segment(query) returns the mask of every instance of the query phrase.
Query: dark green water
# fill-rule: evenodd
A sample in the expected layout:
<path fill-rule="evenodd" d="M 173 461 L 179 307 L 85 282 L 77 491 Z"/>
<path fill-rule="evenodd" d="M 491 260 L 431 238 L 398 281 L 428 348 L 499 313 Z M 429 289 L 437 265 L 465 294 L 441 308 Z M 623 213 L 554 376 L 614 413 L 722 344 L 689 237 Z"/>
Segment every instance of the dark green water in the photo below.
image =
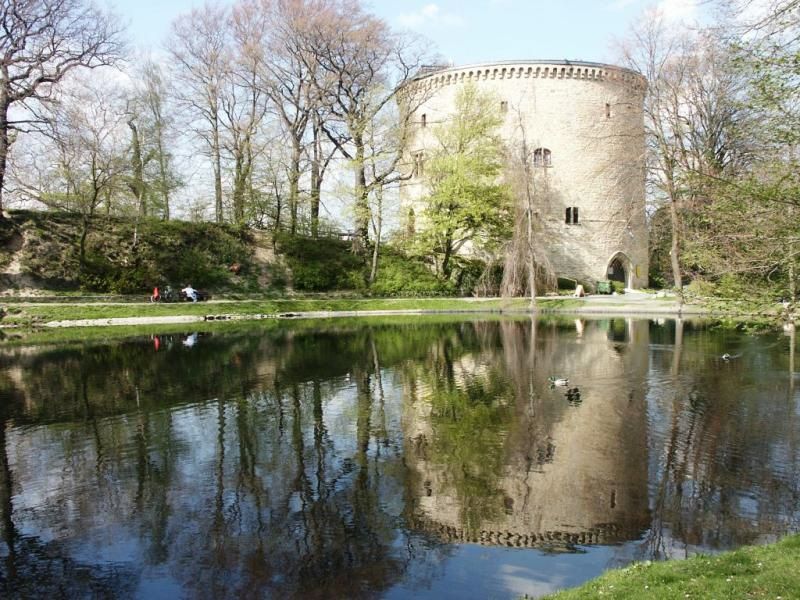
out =
<path fill-rule="evenodd" d="M 284 327 L 136 337 L 112 344 L 76 343 L 44 347 L 0 347 L 0 597 L 275 598 L 515 598 L 524 593 L 536 595 L 577 584 L 631 560 L 677 557 L 770 541 L 800 526 L 800 388 L 787 334 L 752 336 L 692 324 L 629 319 L 561 321 L 400 321 L 377 325 L 348 322 L 294 323 Z M 568 387 L 550 387 L 549 376 L 569 377 Z"/>

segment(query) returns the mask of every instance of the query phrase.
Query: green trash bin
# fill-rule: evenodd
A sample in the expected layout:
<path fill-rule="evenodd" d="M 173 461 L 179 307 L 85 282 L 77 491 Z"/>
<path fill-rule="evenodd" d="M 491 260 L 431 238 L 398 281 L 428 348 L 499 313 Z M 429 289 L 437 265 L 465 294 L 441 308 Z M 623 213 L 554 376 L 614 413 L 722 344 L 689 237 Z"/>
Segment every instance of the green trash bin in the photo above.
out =
<path fill-rule="evenodd" d="M 599 281 L 597 284 L 597 294 L 611 294 L 613 290 L 613 286 L 612 286 L 611 282 L 606 280 L 607 281 Z"/>

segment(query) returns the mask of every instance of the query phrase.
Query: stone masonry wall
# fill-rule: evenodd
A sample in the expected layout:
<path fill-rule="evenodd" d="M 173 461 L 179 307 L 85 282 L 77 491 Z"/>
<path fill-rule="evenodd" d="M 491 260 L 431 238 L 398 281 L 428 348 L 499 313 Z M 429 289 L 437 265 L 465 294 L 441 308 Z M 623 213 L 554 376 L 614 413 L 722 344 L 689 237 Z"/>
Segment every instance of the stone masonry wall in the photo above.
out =
<path fill-rule="evenodd" d="M 637 73 L 617 67 L 584 62 L 526 61 L 442 69 L 420 77 L 414 83 L 424 91 L 425 99 L 414 114 L 415 128 L 409 147 L 409 164 L 417 153 L 430 156 L 435 146 L 435 131 L 453 115 L 457 91 L 468 82 L 494 95 L 504 119 L 501 134 L 507 144 L 521 144 L 523 130 L 529 148 L 543 148 L 551 151 L 551 166 L 536 167 L 534 177 L 538 188 L 548 190 L 539 197 L 538 211 L 549 250 L 549 258 L 558 275 L 590 283 L 606 279 L 611 261 L 618 256 L 625 267 L 626 285 L 633 288 L 646 286 L 648 270 L 648 242 L 645 213 L 643 100 L 647 81 Z M 426 188 L 422 175 L 413 177 L 402 189 L 402 198 L 421 216 Z M 578 207 L 578 224 L 566 224 L 566 207 Z"/>

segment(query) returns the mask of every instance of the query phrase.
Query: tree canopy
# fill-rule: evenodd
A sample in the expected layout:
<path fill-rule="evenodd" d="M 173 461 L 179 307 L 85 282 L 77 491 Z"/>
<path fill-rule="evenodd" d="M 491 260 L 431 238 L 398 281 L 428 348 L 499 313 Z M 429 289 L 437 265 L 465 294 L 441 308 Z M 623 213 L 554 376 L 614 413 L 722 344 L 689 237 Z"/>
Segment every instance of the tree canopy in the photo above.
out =
<path fill-rule="evenodd" d="M 455 110 L 446 121 L 434 129 L 436 147 L 431 156 L 421 165 L 430 193 L 424 200 L 425 206 L 418 233 L 417 251 L 431 255 L 438 274 L 445 279 L 451 277 L 454 257 L 469 244 L 473 252 L 488 254 L 496 251 L 510 234 L 512 218 L 512 204 L 509 189 L 500 179 L 503 162 L 503 146 L 497 132 L 502 120 L 497 108 L 499 104 L 490 94 L 481 93 L 474 85 L 466 85 L 459 91 L 455 101 Z"/>

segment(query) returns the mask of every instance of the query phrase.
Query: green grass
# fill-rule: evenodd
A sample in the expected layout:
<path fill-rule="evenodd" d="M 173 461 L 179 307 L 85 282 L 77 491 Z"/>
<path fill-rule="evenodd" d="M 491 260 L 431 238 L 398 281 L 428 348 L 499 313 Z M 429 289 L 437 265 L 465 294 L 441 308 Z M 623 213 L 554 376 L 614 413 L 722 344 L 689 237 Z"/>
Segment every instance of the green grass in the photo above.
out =
<path fill-rule="evenodd" d="M 475 301 L 464 299 L 442 298 L 380 299 L 335 298 L 325 299 L 307 298 L 303 299 L 244 300 L 218 303 L 186 303 L 164 304 L 136 303 L 108 304 L 68 303 L 35 305 L 28 303 L 7 303 L 8 314 L 2 323 L 23 326 L 36 326 L 52 321 L 133 317 L 224 314 L 252 315 L 257 314 L 274 314 L 292 312 L 334 311 L 414 310 L 487 312 L 527 310 L 528 302 L 523 299 L 496 299 Z"/>
<path fill-rule="evenodd" d="M 800 536 L 794 535 L 772 545 L 748 547 L 732 552 L 714 556 L 698 556 L 685 560 L 637 563 L 622 569 L 611 571 L 579 587 L 546 597 L 552 600 L 563 600 L 645 598 L 649 600 L 670 600 L 678 598 L 707 599 L 791 599 L 800 598 Z"/>
<path fill-rule="evenodd" d="M 196 303 L 153 304 L 140 301 L 140 297 L 120 297 L 118 301 L 95 302 L 64 298 L 59 301 L 36 303 L 26 299 L 6 299 L 4 305 L 8 313 L 1 323 L 21 327 L 36 327 L 51 321 L 65 321 L 83 319 L 102 319 L 132 317 L 199 316 L 225 314 L 246 315 L 306 312 L 377 311 L 375 310 L 450 312 L 528 312 L 530 300 L 523 298 L 506 299 L 502 298 L 478 299 L 435 297 L 421 298 L 371 298 L 343 296 L 275 298 L 255 297 Z M 578 312 L 587 305 L 585 300 L 566 297 L 537 299 L 537 309 L 541 312 Z M 773 328 L 779 319 L 752 315 L 737 315 L 733 311 L 725 319 L 727 326 Z M 623 303 L 606 303 L 593 308 L 612 311 L 627 305 Z M 646 307 L 636 305 L 639 310 Z"/>

